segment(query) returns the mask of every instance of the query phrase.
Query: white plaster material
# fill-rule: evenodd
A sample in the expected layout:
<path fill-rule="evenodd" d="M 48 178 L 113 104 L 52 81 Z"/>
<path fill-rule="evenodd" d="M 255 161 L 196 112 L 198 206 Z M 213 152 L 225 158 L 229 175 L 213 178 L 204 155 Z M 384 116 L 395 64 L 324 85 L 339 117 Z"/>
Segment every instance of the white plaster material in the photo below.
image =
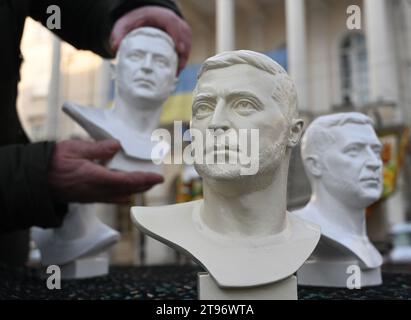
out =
<path fill-rule="evenodd" d="M 203 179 L 204 200 L 160 207 L 133 207 L 131 215 L 136 226 L 145 233 L 171 246 L 189 254 L 206 269 L 220 288 L 248 288 L 275 283 L 292 276 L 310 255 L 318 242 L 320 235 L 318 226 L 286 213 L 286 194 L 288 167 L 291 150 L 299 141 L 303 123 L 297 116 L 297 98 L 293 83 L 282 67 L 265 55 L 246 50 L 221 53 L 206 60 L 199 73 L 197 86 L 194 90 L 192 128 L 206 134 L 227 135 L 232 131 L 237 133 L 241 129 L 258 129 L 259 140 L 250 142 L 258 145 L 258 171 L 253 175 L 241 175 L 242 162 L 230 163 L 195 163 L 196 170 Z M 238 145 L 216 151 L 206 143 L 201 151 L 206 154 L 215 155 L 222 152 L 226 155 L 233 151 L 238 156 L 242 151 Z"/>
<path fill-rule="evenodd" d="M 298 300 L 297 287 L 297 280 L 296 276 L 292 276 L 274 283 L 250 288 L 220 288 L 208 273 L 198 273 L 198 292 L 199 300 Z"/>
<path fill-rule="evenodd" d="M 282 231 L 265 236 L 248 236 L 237 237 L 218 233 L 205 224 L 201 216 L 204 211 L 204 204 L 203 199 L 186 203 L 157 207 L 132 207 L 132 219 L 139 229 L 150 236 L 190 255 L 212 275 L 220 287 L 249 287 L 272 283 L 287 278 L 297 271 L 314 249 L 319 237 L 319 228 L 311 223 L 306 223 L 297 218 L 290 215 L 287 219 L 286 225 Z"/>
<path fill-rule="evenodd" d="M 358 266 L 359 273 L 354 276 L 359 278 L 358 284 L 360 288 L 368 286 L 374 286 L 382 283 L 381 271 L 380 267 L 368 269 L 362 268 L 358 260 L 334 261 L 329 261 L 310 259 L 305 262 L 303 267 L 297 272 L 299 285 L 303 285 L 323 287 L 333 287 L 346 288 L 355 284 L 355 279 L 353 276 L 355 271 L 352 266 Z"/>
<path fill-rule="evenodd" d="M 310 124 L 302 140 L 301 150 L 304 166 L 312 188 L 312 195 L 308 204 L 303 208 L 294 212 L 296 216 L 320 225 L 322 236 L 319 244 L 310 259 L 298 272 L 298 283 L 303 285 L 340 286 L 346 287 L 346 280 L 349 276 L 346 271 L 346 267 L 351 263 L 359 265 L 363 273 L 371 276 L 364 276 L 362 286 L 381 284 L 381 275 L 379 269 L 382 263 L 382 258 L 380 254 L 367 237 L 365 208 L 380 198 L 382 190 L 382 162 L 380 156 L 381 144 L 376 135 L 370 118 L 362 114 L 355 113 L 341 113 L 319 117 Z M 326 272 L 326 268 L 336 268 Z"/>
<path fill-rule="evenodd" d="M 107 252 L 103 252 L 103 253 L 96 255 L 79 258 L 72 262 L 65 265 L 60 266 L 61 274 L 61 279 L 80 279 L 89 278 L 107 275 L 109 272 L 109 257 Z"/>
<path fill-rule="evenodd" d="M 71 102 L 66 102 L 62 110 L 87 131 L 93 139 L 100 140 L 110 138 L 117 139 L 123 148 L 107 163 L 107 167 L 114 169 L 128 171 L 146 171 L 161 172 L 161 166 L 154 164 L 152 160 L 161 159 L 168 153 L 170 146 L 165 143 L 161 153 L 152 156 L 152 150 L 157 143 L 151 141 L 152 132 L 157 128 L 163 104 L 175 88 L 177 81 L 176 77 L 178 62 L 173 41 L 168 34 L 158 29 L 146 27 L 136 29 L 128 34 L 122 42 L 117 54 L 117 63 L 113 68 L 116 93 L 113 108 L 108 109 L 87 107 L 81 106 Z"/>
<path fill-rule="evenodd" d="M 49 229 L 33 228 L 32 233 L 32 237 L 41 253 L 41 262 L 43 266 L 54 265 L 64 265 L 82 257 L 96 255 L 106 250 L 119 240 L 119 233 L 106 225 L 99 220 L 95 212 L 86 212 L 82 204 L 73 203 L 69 205 L 69 210 L 65 217 L 62 227 L 54 229 Z"/>
<path fill-rule="evenodd" d="M 117 63 L 113 68 L 116 93 L 114 107 L 110 109 L 84 107 L 74 103 L 66 102 L 62 110 L 81 126 L 96 140 L 112 138 L 117 139 L 123 148 L 105 165 L 109 168 L 125 171 L 149 171 L 162 174 L 162 167 L 153 163 L 152 159 L 161 159 L 169 152 L 169 146 L 164 147 L 161 154 L 152 156 L 152 149 L 155 145 L 151 140 L 151 134 L 158 125 L 162 105 L 175 88 L 177 68 L 178 63 L 173 40 L 163 31 L 150 27 L 136 28 L 127 35 L 121 43 L 117 55 Z M 39 247 L 42 255 L 42 261 L 43 265 L 73 263 L 69 268 L 68 273 L 74 276 L 84 274 L 92 275 L 88 266 L 100 264 L 101 268 L 93 267 L 96 275 L 108 269 L 108 261 L 90 258 L 86 261 L 75 261 L 91 251 L 98 252 L 114 244 L 119 239 L 119 234 L 99 221 L 94 212 L 86 212 L 85 207 L 75 203 L 70 208 L 61 228 L 53 230 L 36 230 L 33 236 Z"/>

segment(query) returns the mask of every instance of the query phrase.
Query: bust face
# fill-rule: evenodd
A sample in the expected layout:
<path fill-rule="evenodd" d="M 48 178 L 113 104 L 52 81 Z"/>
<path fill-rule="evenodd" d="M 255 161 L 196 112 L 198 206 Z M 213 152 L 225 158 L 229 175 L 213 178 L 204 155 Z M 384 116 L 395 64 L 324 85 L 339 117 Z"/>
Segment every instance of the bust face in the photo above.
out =
<path fill-rule="evenodd" d="M 367 124 L 360 124 L 348 123 L 341 126 L 337 126 L 330 128 L 332 134 L 336 139 L 335 143 L 329 145 L 326 152 L 321 155 L 325 169 L 321 178 L 323 183 L 328 191 L 335 196 L 344 201 L 359 208 L 364 208 L 376 201 L 380 197 L 382 190 L 382 163 L 380 155 L 381 151 L 381 144 L 376 135 L 372 126 Z"/>
<path fill-rule="evenodd" d="M 116 67 L 116 86 L 120 95 L 158 101 L 164 100 L 171 94 L 175 87 L 176 82 L 177 62 L 177 56 L 173 47 L 164 39 L 160 37 L 143 34 L 137 34 L 124 39 L 119 49 L 117 66 Z"/>
<path fill-rule="evenodd" d="M 259 140 L 251 143 L 258 143 L 259 168 L 257 174 L 272 172 L 284 160 L 289 124 L 278 104 L 272 97 L 275 79 L 273 75 L 246 64 L 239 64 L 219 69 L 207 70 L 198 81 L 196 90 L 193 99 L 192 128 L 201 131 L 205 137 L 212 129 L 217 130 L 214 134 L 228 135 L 232 130 L 238 135 L 240 129 L 257 129 L 259 133 Z M 237 160 L 235 164 L 227 163 L 222 164 L 195 163 L 196 170 L 204 178 L 212 178 L 218 180 L 233 180 L 241 178 L 241 169 L 243 165 Z M 236 157 L 246 150 L 241 150 L 241 144 L 235 146 L 230 150 L 214 151 L 214 146 L 204 143 L 204 154 L 222 152 L 226 154 L 234 152 Z"/>

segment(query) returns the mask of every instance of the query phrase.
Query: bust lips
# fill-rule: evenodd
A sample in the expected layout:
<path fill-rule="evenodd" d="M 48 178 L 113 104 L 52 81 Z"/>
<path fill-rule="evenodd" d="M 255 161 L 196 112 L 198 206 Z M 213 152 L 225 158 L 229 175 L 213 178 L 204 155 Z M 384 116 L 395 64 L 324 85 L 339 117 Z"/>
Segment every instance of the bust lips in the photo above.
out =
<path fill-rule="evenodd" d="M 149 79 L 145 78 L 137 78 L 139 79 L 135 79 L 134 81 L 136 84 L 140 84 L 152 86 L 155 86 L 155 82 Z"/>

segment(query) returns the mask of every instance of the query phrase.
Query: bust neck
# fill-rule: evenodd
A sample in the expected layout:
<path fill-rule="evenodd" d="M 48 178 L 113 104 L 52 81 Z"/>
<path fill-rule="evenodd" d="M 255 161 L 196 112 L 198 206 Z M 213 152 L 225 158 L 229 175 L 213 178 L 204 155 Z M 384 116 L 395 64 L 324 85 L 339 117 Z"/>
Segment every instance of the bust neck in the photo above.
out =
<path fill-rule="evenodd" d="M 283 231 L 286 227 L 286 197 L 288 165 L 288 160 L 283 160 L 279 167 L 271 172 L 259 173 L 254 176 L 243 176 L 241 180 L 223 182 L 210 179 L 204 178 L 203 182 L 204 194 L 204 205 L 202 213 L 202 219 L 207 226 L 214 231 L 234 238 L 255 237 L 263 237 L 277 234 Z"/>
<path fill-rule="evenodd" d="M 61 240 L 68 241 L 79 239 L 85 236 L 90 229 L 97 223 L 95 214 L 91 212 L 80 212 L 84 210 L 84 206 L 74 203 L 76 204 L 70 204 L 68 213 L 66 215 L 63 224 L 60 228 L 54 229 L 55 233 Z"/>
<path fill-rule="evenodd" d="M 120 119 L 123 124 L 127 127 L 138 132 L 140 134 L 148 136 L 151 136 L 152 132 L 158 127 L 159 119 L 161 114 L 163 101 L 157 101 L 140 98 L 130 98 L 125 95 L 118 94 L 115 100 L 114 106 L 111 112 L 115 119 Z"/>
<path fill-rule="evenodd" d="M 334 228 L 328 229 L 347 236 L 367 238 L 366 229 L 365 208 L 359 208 L 344 202 L 330 194 L 323 186 L 315 188 L 310 201 L 306 208 L 307 211 L 315 215 L 316 219 L 321 221 Z"/>

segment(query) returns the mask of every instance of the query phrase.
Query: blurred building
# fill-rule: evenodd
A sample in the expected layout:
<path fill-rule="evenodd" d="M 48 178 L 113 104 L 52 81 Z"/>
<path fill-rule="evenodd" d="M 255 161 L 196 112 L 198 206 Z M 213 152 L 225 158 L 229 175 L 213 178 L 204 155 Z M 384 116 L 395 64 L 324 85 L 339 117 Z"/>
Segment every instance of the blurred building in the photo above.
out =
<path fill-rule="evenodd" d="M 407 171 L 410 160 L 409 147 L 401 158 L 401 131 L 411 124 L 411 2 L 406 0 L 218 0 L 211 1 L 179 0 L 180 6 L 193 31 L 193 43 L 189 63 L 180 75 L 176 92 L 166 103 L 161 119 L 163 126 L 170 126 L 173 120 L 189 121 L 191 117 L 191 92 L 196 82 L 196 74 L 203 60 L 219 51 L 234 49 L 248 49 L 265 53 L 285 67 L 296 82 L 299 98 L 299 105 L 302 115 L 308 122 L 316 116 L 332 112 L 354 110 L 370 114 L 376 121 L 377 129 L 384 133 L 391 133 L 396 143 L 393 147 L 387 143 L 398 168 L 395 172 L 395 187 L 374 216 L 370 224 L 376 239 L 384 238 L 390 226 L 407 219 L 406 214 L 411 215 L 411 172 Z M 34 141 L 51 135 L 47 131 L 47 100 L 52 61 L 52 38 L 49 32 L 32 21 L 27 21 L 22 48 L 25 59 L 20 87 L 19 109 L 26 131 Z M 78 51 L 63 43 L 61 47 L 60 83 L 59 101 L 72 100 L 84 105 L 99 107 L 108 107 L 113 97 L 113 83 L 110 78 L 109 63 L 88 52 Z M 302 205 L 310 195 L 297 151 L 293 156 L 294 170 L 290 171 L 289 201 L 292 208 Z M 86 135 L 81 129 L 65 116 L 58 112 L 57 138 Z M 168 188 L 157 188 L 154 192 L 155 203 L 159 203 L 161 192 L 172 190 L 171 184 Z M 172 201 L 172 195 L 163 195 L 164 201 Z M 403 165 L 401 170 L 397 161 L 400 157 Z M 358 9 L 360 15 L 352 21 Z M 55 108 L 60 110 L 61 102 Z"/>

